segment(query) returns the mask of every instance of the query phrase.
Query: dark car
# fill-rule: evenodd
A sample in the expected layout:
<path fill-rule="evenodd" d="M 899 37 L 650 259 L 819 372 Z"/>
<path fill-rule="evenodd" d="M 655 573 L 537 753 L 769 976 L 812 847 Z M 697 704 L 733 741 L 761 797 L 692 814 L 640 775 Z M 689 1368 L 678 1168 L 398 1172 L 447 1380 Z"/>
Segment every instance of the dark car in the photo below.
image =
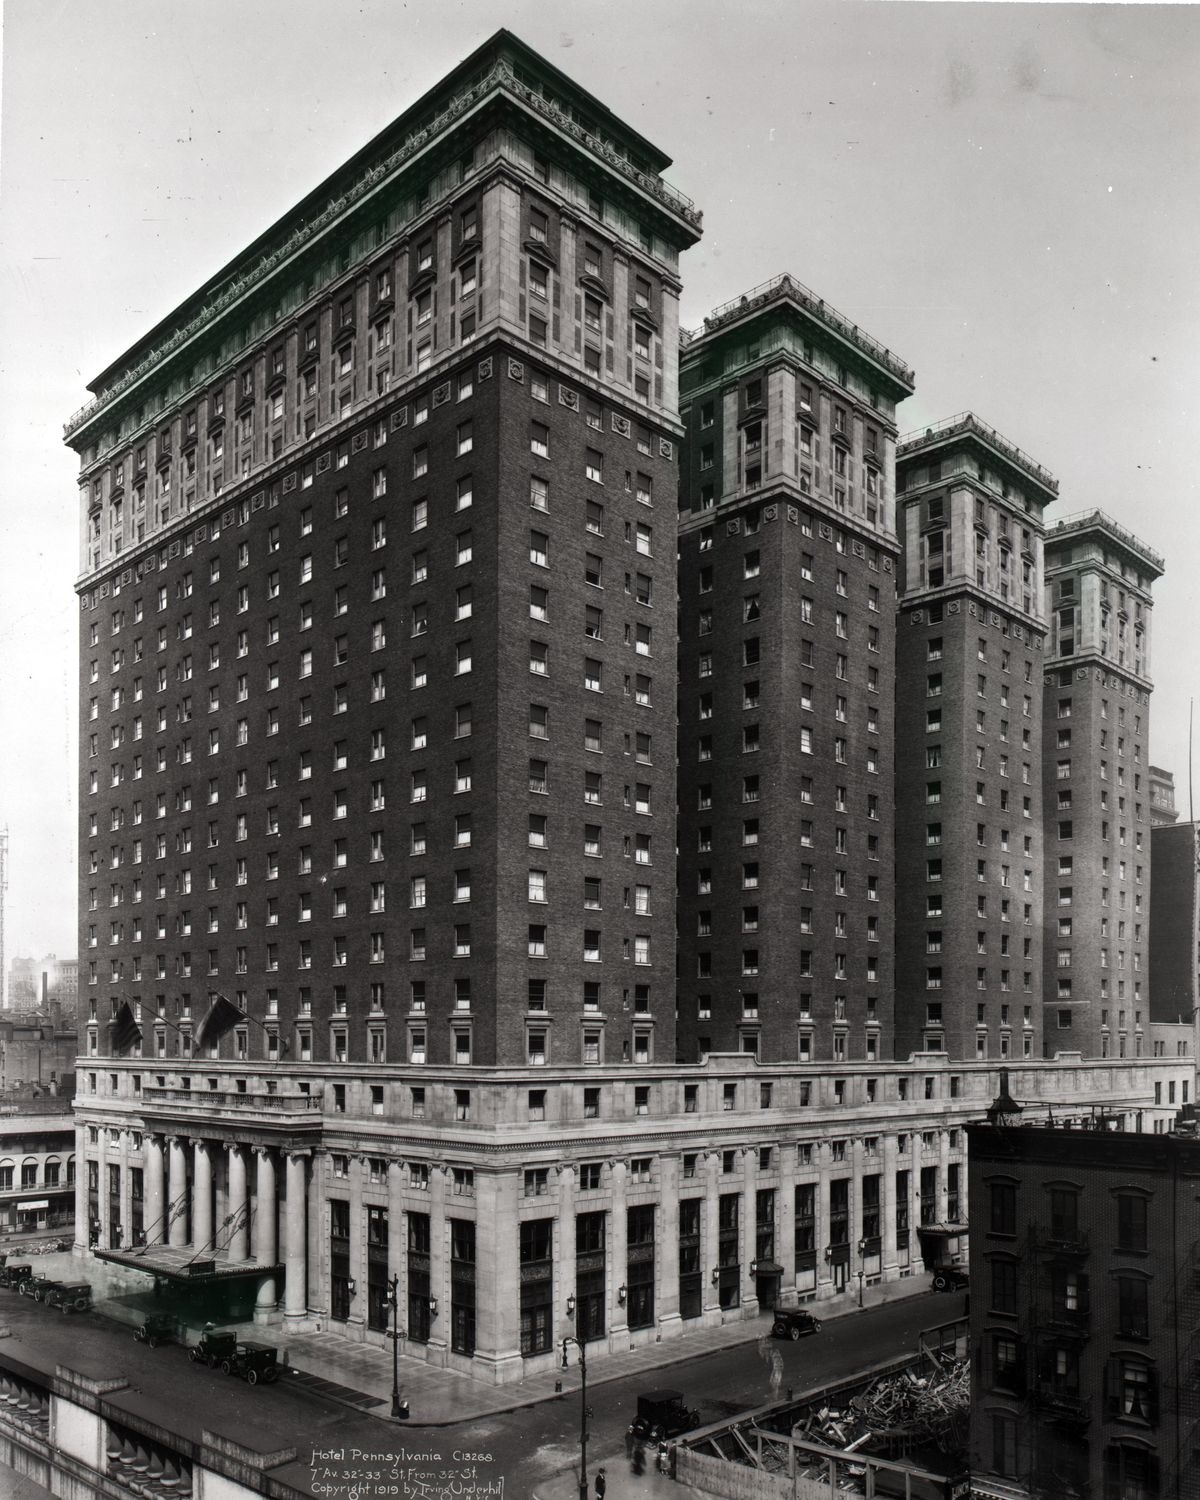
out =
<path fill-rule="evenodd" d="M 631 1429 L 635 1437 L 655 1442 L 693 1430 L 701 1423 L 698 1410 L 687 1408 L 682 1393 L 676 1390 L 660 1389 L 639 1394 L 637 1398 L 637 1412 Z"/>
<path fill-rule="evenodd" d="M 273 1383 L 278 1377 L 278 1353 L 275 1347 L 247 1342 L 237 1342 L 233 1352 L 222 1360 L 221 1367 L 226 1374 L 238 1375 L 252 1385 Z"/>
<path fill-rule="evenodd" d="M 19 1284 L 17 1288 L 21 1296 L 30 1297 L 36 1302 L 43 1304 L 54 1289 L 61 1287 L 63 1283 L 40 1274 L 35 1274 L 28 1277 Z"/>
<path fill-rule="evenodd" d="M 91 1309 L 93 1293 L 90 1282 L 53 1284 L 47 1291 L 43 1299 L 47 1306 L 57 1307 L 65 1314 L 72 1312 L 83 1312 Z"/>
<path fill-rule="evenodd" d="M 32 1267 L 31 1263 L 12 1262 L 4 1265 L 0 1270 L 0 1286 L 12 1289 L 17 1289 L 23 1281 L 32 1276 Z"/>
<path fill-rule="evenodd" d="M 195 1363 L 206 1363 L 211 1369 L 221 1364 L 235 1353 L 237 1345 L 236 1333 L 230 1332 L 221 1332 L 205 1329 L 198 1344 L 189 1348 L 189 1359 Z"/>
<path fill-rule="evenodd" d="M 933 1273 L 932 1286 L 934 1291 L 941 1292 L 947 1292 L 969 1287 L 969 1270 L 966 1266 L 954 1265 L 946 1265 L 937 1268 Z"/>
<path fill-rule="evenodd" d="M 171 1314 L 148 1314 L 142 1324 L 134 1331 L 134 1341 L 143 1342 L 153 1349 L 159 1344 L 173 1341 L 177 1335 L 177 1321 Z"/>
<path fill-rule="evenodd" d="M 821 1321 L 803 1309 L 776 1307 L 773 1313 L 772 1335 L 777 1338 L 797 1341 L 803 1336 L 820 1332 Z"/>

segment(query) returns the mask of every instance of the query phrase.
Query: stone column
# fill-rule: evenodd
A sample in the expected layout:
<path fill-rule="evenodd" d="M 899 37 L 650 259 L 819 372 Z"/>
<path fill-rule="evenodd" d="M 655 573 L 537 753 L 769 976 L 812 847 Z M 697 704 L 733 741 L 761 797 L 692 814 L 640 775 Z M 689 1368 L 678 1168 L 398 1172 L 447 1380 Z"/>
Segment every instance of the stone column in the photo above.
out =
<path fill-rule="evenodd" d="M 367 1321 L 368 1289 L 367 1284 L 366 1229 L 362 1189 L 368 1168 L 366 1155 L 357 1155 L 349 1157 L 349 1199 L 350 1205 L 349 1276 L 355 1282 L 356 1292 L 350 1300 L 346 1328 L 355 1330 L 360 1339 L 365 1332 Z M 446 1316 L 449 1320 L 449 1307 L 447 1301 Z"/>
<path fill-rule="evenodd" d="M 682 1323 L 679 1310 L 679 1276 L 678 1265 L 680 1157 L 676 1154 L 658 1158 L 661 1176 L 659 1200 L 656 1216 L 655 1251 L 655 1300 L 659 1337 L 664 1340 L 682 1335 Z"/>
<path fill-rule="evenodd" d="M 231 1263 L 245 1262 L 249 1254 L 249 1208 L 247 1184 L 247 1165 L 243 1146 L 231 1143 L 227 1148 L 227 1164 L 229 1188 L 228 1212 L 230 1221 L 229 1226 L 228 1258 Z"/>
<path fill-rule="evenodd" d="M 168 1142 L 169 1165 L 168 1170 L 168 1238 L 170 1246 L 182 1246 L 187 1243 L 188 1226 L 186 1206 L 184 1200 L 187 1189 L 186 1168 L 184 1156 L 184 1143 L 177 1137 L 169 1137 Z"/>
<path fill-rule="evenodd" d="M 121 1132 L 120 1155 L 121 1180 L 120 1185 L 120 1243 L 116 1247 L 133 1246 L 132 1177 L 130 1158 L 132 1147 L 132 1132 L 126 1130 Z"/>
<path fill-rule="evenodd" d="M 164 1207 L 164 1160 L 163 1141 L 159 1136 L 147 1134 L 143 1139 L 145 1170 L 144 1197 L 145 1239 L 147 1245 L 161 1244 L 165 1237 Z"/>
<path fill-rule="evenodd" d="M 741 1216 L 739 1254 L 740 1258 L 741 1300 L 743 1316 L 754 1317 L 758 1315 L 757 1281 L 750 1274 L 750 1264 L 756 1260 L 757 1226 L 758 1147 L 753 1145 L 742 1148 L 743 1184 L 743 1212 Z"/>
<path fill-rule="evenodd" d="M 307 1312 L 307 1246 L 306 1153 L 289 1152 L 286 1159 L 285 1312 L 287 1319 L 296 1322 L 305 1319 Z"/>
<path fill-rule="evenodd" d="M 520 1349 L 520 1278 L 518 1218 L 521 1168 L 510 1168 L 503 1171 L 479 1173 L 476 1179 L 477 1261 L 476 1270 L 476 1347 L 474 1363 L 490 1383 L 501 1384 L 520 1379 L 523 1367 Z"/>
<path fill-rule="evenodd" d="M 705 1195 L 704 1218 L 701 1248 L 703 1302 L 702 1323 L 707 1326 L 721 1323 L 718 1289 L 713 1277 L 713 1270 L 718 1266 L 720 1177 L 721 1155 L 719 1149 L 704 1153 Z"/>
<path fill-rule="evenodd" d="M 110 1164 L 107 1149 L 107 1127 L 101 1127 L 98 1133 L 98 1190 L 99 1247 L 112 1248 L 109 1180 L 108 1168 Z M 14 1171 L 14 1178 L 19 1177 L 19 1164 Z"/>
<path fill-rule="evenodd" d="M 574 1335 L 577 1325 L 576 1317 L 567 1317 L 566 1308 L 568 1299 L 576 1296 L 575 1225 L 575 1169 L 569 1165 L 558 1168 L 558 1193 L 559 1209 L 554 1251 L 554 1326 L 556 1344 L 566 1335 Z"/>
<path fill-rule="evenodd" d="M 256 1204 L 254 1246 L 254 1259 L 260 1264 L 273 1266 L 278 1259 L 277 1236 L 278 1212 L 274 1158 L 269 1147 L 255 1147 L 256 1165 Z M 255 1320 L 264 1319 L 276 1306 L 278 1293 L 276 1276 L 263 1276 L 259 1284 L 256 1300 Z"/>
<path fill-rule="evenodd" d="M 193 1145 L 192 1244 L 196 1255 L 211 1255 L 214 1249 L 213 1238 L 213 1202 L 212 1159 L 207 1141 L 197 1139 Z"/>
<path fill-rule="evenodd" d="M 449 1342 L 450 1317 L 447 1194 L 450 1169 L 443 1167 L 433 1167 L 430 1173 L 430 1297 L 437 1300 L 437 1314 L 430 1319 L 430 1335 L 426 1348 L 428 1362 L 442 1366 L 446 1365 Z"/>
<path fill-rule="evenodd" d="M 827 1144 L 814 1142 L 814 1151 L 818 1156 L 819 1167 L 815 1193 L 815 1223 L 818 1296 L 822 1287 L 828 1289 L 832 1281 L 831 1261 L 825 1257 L 830 1244 L 829 1189 L 831 1175 Z"/>
<path fill-rule="evenodd" d="M 780 1166 L 777 1200 L 777 1259 L 783 1269 L 780 1279 L 781 1301 L 788 1304 L 792 1302 L 796 1286 L 795 1261 L 795 1193 L 797 1178 L 797 1149 L 794 1143 L 778 1146 Z"/>
<path fill-rule="evenodd" d="M 939 1222 L 946 1223 L 948 1218 L 948 1192 L 949 1132 L 942 1128 L 938 1133 L 938 1160 L 937 1213 Z"/>
<path fill-rule="evenodd" d="M 881 1225 L 882 1273 L 884 1281 L 895 1280 L 898 1274 L 896 1228 L 896 1187 L 897 1153 L 895 1135 L 888 1133 L 883 1136 L 883 1153 L 881 1207 L 882 1221 Z"/>
<path fill-rule="evenodd" d="M 399 1275 L 399 1289 L 401 1297 L 401 1327 L 406 1323 L 406 1261 L 407 1257 L 406 1222 L 403 1207 L 403 1163 L 393 1160 L 388 1162 L 387 1173 L 388 1199 L 388 1279 Z M 481 1261 L 485 1258 L 483 1251 L 485 1246 L 495 1250 L 495 1240 L 484 1236 L 481 1223 L 476 1258 Z M 477 1179 L 477 1200 L 482 1185 Z"/>
<path fill-rule="evenodd" d="M 627 1163 L 623 1160 L 615 1160 L 610 1167 L 610 1190 L 611 1211 L 609 1241 L 608 1320 L 610 1352 L 617 1352 L 628 1347 L 628 1329 L 626 1305 L 617 1301 L 617 1288 L 627 1282 Z"/>
<path fill-rule="evenodd" d="M 86 1154 L 87 1131 L 85 1126 L 78 1125 L 75 1132 L 75 1244 L 77 1248 L 87 1248 L 89 1243 L 88 1204 L 87 1188 L 88 1174 L 88 1162 Z"/>

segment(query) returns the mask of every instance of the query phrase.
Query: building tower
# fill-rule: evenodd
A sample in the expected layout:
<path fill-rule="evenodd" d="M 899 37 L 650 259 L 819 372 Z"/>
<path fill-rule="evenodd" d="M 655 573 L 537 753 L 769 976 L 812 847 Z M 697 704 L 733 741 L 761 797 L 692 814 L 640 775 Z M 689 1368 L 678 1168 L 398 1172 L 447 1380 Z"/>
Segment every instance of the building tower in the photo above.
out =
<path fill-rule="evenodd" d="M 894 479 L 895 405 L 913 391 L 913 374 L 898 358 L 787 275 L 715 311 L 683 347 L 680 378 L 686 435 L 682 461 L 680 552 L 679 1038 L 687 1060 L 714 1049 L 747 1051 L 771 1060 L 871 1060 L 891 1055 L 894 846 L 889 811 L 893 764 L 895 533 Z"/>
<path fill-rule="evenodd" d="M 903 560 L 897 644 L 896 802 L 897 928 L 896 1053 L 945 1050 L 955 1059 L 1038 1055 L 1041 1020 L 1037 994 L 1041 971 L 1041 682 L 1045 625 L 1042 592 L 1042 511 L 1057 496 L 1057 480 L 1021 451 L 969 412 L 901 441 L 897 456 L 897 499 Z"/>
<path fill-rule="evenodd" d="M 191 1062 L 274 1065 L 308 1089 L 313 1068 L 339 1113 L 355 1095 L 378 1117 L 475 1119 L 479 1070 L 674 1058 L 675 555 L 679 253 L 700 237 L 700 213 L 660 177 L 670 159 L 518 40 L 501 31 L 96 379 L 93 400 L 67 427 L 81 463 L 81 952 L 86 960 L 83 1053 L 153 1059 L 162 1074 L 125 1107 L 150 1115 L 144 1161 L 109 1163 L 89 1152 L 84 1231 L 110 1249 L 143 1234 L 209 1240 L 215 1205 L 248 1203 L 241 1150 L 175 1106 L 167 1192 L 153 1106 L 178 1093 L 166 1073 Z M 463 1070 L 447 1093 L 389 1083 L 388 1063 Z M 328 1261 L 335 1318 L 349 1307 L 341 1205 Z M 85 1079 L 119 1112 L 130 1078 L 107 1065 Z M 548 1337 L 534 1278 L 526 1280 L 528 1339 Z M 372 1274 L 371 1318 L 382 1317 L 386 1247 Z M 261 1191 L 284 1175 L 272 1156 Z M 305 1192 L 297 1167 L 287 1195 Z"/>
<path fill-rule="evenodd" d="M 1176 806 L 1174 775 L 1172 771 L 1151 765 L 1148 769 L 1150 796 L 1150 804 L 1149 808 L 1151 827 L 1172 826 L 1179 819 L 1179 812 Z"/>
<path fill-rule="evenodd" d="M 1046 537 L 1046 604 L 1050 628 L 1045 666 L 1043 763 L 1046 867 L 1045 1051 L 1079 1050 L 1089 1057 L 1140 1056 L 1149 1021 L 1150 785 L 1149 750 L 1151 585 L 1163 572 L 1163 561 L 1155 552 L 1098 510 L 1059 521 Z"/>

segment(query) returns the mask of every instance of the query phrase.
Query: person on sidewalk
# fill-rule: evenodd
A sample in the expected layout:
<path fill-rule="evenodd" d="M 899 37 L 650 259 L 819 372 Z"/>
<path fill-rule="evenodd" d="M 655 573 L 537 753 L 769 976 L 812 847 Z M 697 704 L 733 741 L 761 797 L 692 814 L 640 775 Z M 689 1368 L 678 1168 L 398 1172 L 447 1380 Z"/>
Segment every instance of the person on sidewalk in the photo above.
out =
<path fill-rule="evenodd" d="M 606 1482 L 605 1469 L 602 1467 L 597 1470 L 594 1482 L 596 1500 L 603 1500 L 606 1493 Z"/>

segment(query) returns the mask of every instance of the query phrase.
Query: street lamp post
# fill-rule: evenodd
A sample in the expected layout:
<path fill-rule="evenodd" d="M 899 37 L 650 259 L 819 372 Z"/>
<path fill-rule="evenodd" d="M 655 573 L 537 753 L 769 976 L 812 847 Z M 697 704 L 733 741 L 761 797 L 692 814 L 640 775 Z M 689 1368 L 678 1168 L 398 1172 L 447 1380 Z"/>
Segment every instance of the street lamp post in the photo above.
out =
<path fill-rule="evenodd" d="M 568 1345 L 573 1344 L 578 1348 L 580 1357 L 581 1385 L 580 1439 L 581 1463 L 579 1486 L 579 1500 L 588 1500 L 589 1488 L 587 1473 L 588 1408 L 587 1403 L 586 1368 L 586 1358 L 584 1344 L 578 1339 L 572 1336 L 567 1336 L 562 1339 L 562 1369 L 568 1369 Z"/>
<path fill-rule="evenodd" d="M 865 1265 L 865 1254 L 867 1243 L 865 1238 L 860 1238 L 857 1246 L 859 1257 L 858 1282 L 858 1303 L 859 1309 L 863 1307 Z"/>
<path fill-rule="evenodd" d="M 392 1309 L 392 1328 L 390 1334 L 393 1347 L 393 1357 L 392 1418 L 398 1420 L 408 1417 L 407 1403 L 401 1403 L 399 1389 L 398 1347 L 400 1335 L 398 1324 L 399 1296 L 398 1290 L 399 1282 L 399 1275 L 394 1273 L 389 1284 L 388 1300 Z"/>

